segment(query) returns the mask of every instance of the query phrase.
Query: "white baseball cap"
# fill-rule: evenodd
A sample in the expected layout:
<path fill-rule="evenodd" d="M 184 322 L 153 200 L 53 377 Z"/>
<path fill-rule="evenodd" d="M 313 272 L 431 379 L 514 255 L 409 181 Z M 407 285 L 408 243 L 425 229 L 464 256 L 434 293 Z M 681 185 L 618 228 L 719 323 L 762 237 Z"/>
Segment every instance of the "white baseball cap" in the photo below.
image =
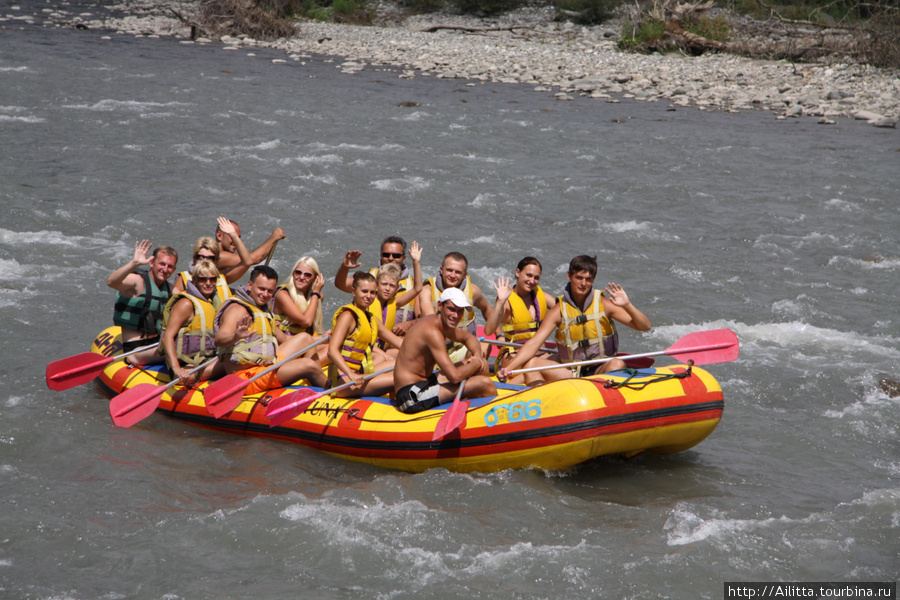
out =
<path fill-rule="evenodd" d="M 472 305 L 468 302 L 465 294 L 458 288 L 452 287 L 454 288 L 448 288 L 443 291 L 440 297 L 440 302 L 442 303 L 449 300 L 451 302 L 458 308 L 471 308 Z"/>

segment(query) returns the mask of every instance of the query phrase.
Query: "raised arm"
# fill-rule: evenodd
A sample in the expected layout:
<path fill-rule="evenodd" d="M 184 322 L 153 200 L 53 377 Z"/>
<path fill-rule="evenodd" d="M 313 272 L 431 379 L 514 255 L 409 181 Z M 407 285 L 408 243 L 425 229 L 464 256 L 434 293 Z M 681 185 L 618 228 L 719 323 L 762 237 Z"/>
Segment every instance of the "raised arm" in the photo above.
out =
<path fill-rule="evenodd" d="M 421 259 L 422 251 L 416 241 L 413 241 L 409 249 L 409 255 L 413 263 L 413 288 L 404 292 L 395 302 L 398 308 L 403 306 L 415 300 L 417 296 L 421 293 L 423 286 L 421 267 L 420 263 Z"/>
<path fill-rule="evenodd" d="M 230 266 L 226 266 L 225 271 L 226 280 L 230 283 L 239 279 L 253 266 L 262 262 L 269 254 L 275 246 L 277 242 L 286 237 L 284 231 L 278 226 L 264 243 L 250 253 L 246 265 L 242 257 L 237 265 Z M 239 237 L 232 236 L 235 243 L 236 250 L 240 253 L 240 245 L 242 242 Z M 220 254 L 220 264 L 221 262 L 221 256 L 225 256 L 227 253 Z"/>
<path fill-rule="evenodd" d="M 510 277 L 499 278 L 493 286 L 497 294 L 497 297 L 490 317 L 486 321 L 484 328 L 485 335 L 490 335 L 499 332 L 500 326 L 505 322 L 505 318 L 507 314 L 508 300 L 514 288 L 510 284 Z"/>
<path fill-rule="evenodd" d="M 334 284 L 337 289 L 347 293 L 352 293 L 352 277 L 349 276 L 349 270 L 359 268 L 361 265 L 358 258 L 362 255 L 362 251 L 352 250 L 347 252 L 339 267 L 338 271 L 334 279 Z"/>
<path fill-rule="evenodd" d="M 151 259 L 146 256 L 152 246 L 149 240 L 145 239 L 135 243 L 135 249 L 133 258 L 127 263 L 113 272 L 107 279 L 107 285 L 111 288 L 116 290 L 122 294 L 128 296 L 134 296 L 143 292 L 143 281 L 141 277 L 133 273 L 138 267 L 149 264 Z"/>
<path fill-rule="evenodd" d="M 228 219 L 223 217 L 219 217 L 217 222 L 220 230 L 224 233 L 229 235 L 233 241 L 238 255 L 239 261 L 235 266 L 229 268 L 224 275 L 227 283 L 233 283 L 239 279 L 253 263 L 251 256 L 242 240 L 237 234 L 236 230 L 232 222 Z M 220 264 L 222 255 L 220 251 Z"/>
<path fill-rule="evenodd" d="M 417 305 L 422 317 L 435 314 L 435 310 L 432 304 L 432 290 L 431 285 L 424 285 L 422 290 L 419 294 L 418 299 L 418 305 Z"/>
<path fill-rule="evenodd" d="M 649 331 L 651 328 L 651 324 L 647 316 L 632 304 L 622 286 L 612 282 L 607 285 L 604 291 L 606 296 L 603 299 L 604 309 L 610 317 L 618 321 L 623 324 L 640 331 Z"/>

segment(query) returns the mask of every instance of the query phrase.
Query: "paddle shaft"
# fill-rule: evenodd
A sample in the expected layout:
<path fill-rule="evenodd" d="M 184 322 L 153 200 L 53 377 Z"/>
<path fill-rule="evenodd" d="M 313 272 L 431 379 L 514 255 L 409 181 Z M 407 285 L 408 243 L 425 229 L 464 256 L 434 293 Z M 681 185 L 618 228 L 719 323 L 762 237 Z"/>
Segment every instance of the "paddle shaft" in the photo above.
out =
<path fill-rule="evenodd" d="M 276 241 L 268 254 L 264 263 L 265 266 L 268 266 L 273 256 L 278 242 Z"/>
<path fill-rule="evenodd" d="M 456 402 L 460 401 L 467 380 L 463 379 L 460 383 L 459 387 L 456 394 L 454 398 L 454 402 Z"/>
<path fill-rule="evenodd" d="M 203 369 L 214 362 L 219 358 L 215 357 L 195 367 L 188 372 L 189 375 L 193 374 Z M 164 390 L 174 386 L 183 380 L 181 378 L 177 378 L 162 387 Z"/>
<path fill-rule="evenodd" d="M 670 353 L 677 354 L 683 354 L 688 353 L 722 349 L 732 346 L 734 344 L 728 343 L 721 343 L 702 346 L 679 348 L 672 348 L 662 351 L 657 351 L 640 354 L 631 354 L 621 357 L 609 357 L 601 359 L 597 359 L 564 363 L 557 365 L 550 365 L 510 371 L 509 375 L 553 369 L 573 367 L 587 365 L 600 364 L 617 359 L 632 359 L 656 356 L 666 355 Z"/>
<path fill-rule="evenodd" d="M 323 391 L 318 394 L 319 397 L 323 397 L 328 395 L 332 393 L 355 385 L 355 382 L 351 381 L 345 383 L 327 390 Z M 391 371 L 395 368 L 393 367 L 386 368 L 379 371 L 364 375 L 364 382 L 378 375 Z"/>
<path fill-rule="evenodd" d="M 103 357 L 109 359 L 107 362 L 98 360 L 97 362 L 86 365 L 82 365 L 75 368 L 53 374 L 48 378 L 55 380 L 59 379 L 93 369 L 99 369 L 128 356 L 133 355 L 156 347 L 160 344 L 157 343 L 142 347 L 137 348 L 129 352 L 111 357 Z M 103 355 L 97 355 L 98 357 Z"/>
<path fill-rule="evenodd" d="M 330 336 L 324 336 L 323 338 L 304 348 L 281 360 L 270 366 L 254 376 L 246 380 L 245 383 L 248 384 L 275 370 L 290 361 L 315 347 L 319 346 L 330 338 Z M 244 385 L 245 389 L 248 386 Z"/>
<path fill-rule="evenodd" d="M 147 395 L 137 399 L 126 406 L 116 411 L 116 416 L 122 416 L 128 413 L 147 402 L 163 394 L 168 389 L 182 381 L 182 378 L 176 378 L 164 386 L 160 386 L 154 391 L 152 395 Z M 201 370 L 218 359 L 214 358 L 188 371 L 190 375 Z"/>
<path fill-rule="evenodd" d="M 309 404 L 318 399 L 345 388 L 355 385 L 355 382 L 350 381 L 341 385 L 316 393 L 311 396 L 303 397 L 298 400 L 290 402 L 283 406 L 278 407 L 270 412 L 267 411 L 266 415 L 270 420 L 285 412 L 290 411 L 300 404 Z M 368 380 L 378 375 L 391 371 L 395 367 L 390 367 L 373 373 L 365 375 L 364 380 Z M 302 392 L 302 389 L 277 399 L 276 401 L 288 398 Z"/>
<path fill-rule="evenodd" d="M 520 348 L 524 346 L 524 344 L 517 343 L 504 341 L 481 338 L 478 338 L 485 343 L 492 345 L 511 347 Z M 542 347 L 538 350 L 544 352 L 556 353 L 559 351 L 555 348 Z"/>
<path fill-rule="evenodd" d="M 280 367 L 291 360 L 328 340 L 330 336 L 324 336 L 323 338 L 265 369 L 251 378 L 244 380 L 235 375 L 229 375 L 207 387 L 204 391 L 204 398 L 208 411 L 217 418 L 234 409 L 240 403 L 243 392 L 249 385 L 253 381 Z M 231 383 L 233 379 L 240 379 L 239 383 L 235 385 Z M 231 404 L 234 402 L 238 402 L 232 408 Z"/>

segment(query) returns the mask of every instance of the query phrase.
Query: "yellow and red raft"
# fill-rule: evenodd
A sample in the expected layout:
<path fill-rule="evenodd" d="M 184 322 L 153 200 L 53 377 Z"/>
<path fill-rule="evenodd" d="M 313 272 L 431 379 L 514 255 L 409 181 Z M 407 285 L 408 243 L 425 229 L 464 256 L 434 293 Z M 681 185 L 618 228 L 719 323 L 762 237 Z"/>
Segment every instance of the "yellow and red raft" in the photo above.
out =
<path fill-rule="evenodd" d="M 176 385 L 163 395 L 157 411 L 198 425 L 228 432 L 288 440 L 347 459 L 387 468 L 418 472 L 437 467 L 459 472 L 491 472 L 505 469 L 532 468 L 547 470 L 565 469 L 603 455 L 678 452 L 694 447 L 716 428 L 724 408 L 723 393 L 717 381 L 706 370 L 681 364 L 560 381 L 532 388 L 498 383 L 498 397 L 469 400 L 463 425 L 443 438 L 433 442 L 434 429 L 446 407 L 410 415 L 397 411 L 386 398 L 339 399 L 326 396 L 314 402 L 305 412 L 279 426 L 271 427 L 265 415 L 266 406 L 275 398 L 297 390 L 299 385 L 245 397 L 236 409 L 217 420 L 207 412 L 202 393 L 206 381 L 191 389 Z M 121 360 L 110 364 L 94 382 L 110 399 L 140 383 L 164 385 L 172 380 L 165 367 L 136 368 Z M 109 357 L 122 351 L 116 326 L 103 331 L 92 344 L 92 351 Z"/>

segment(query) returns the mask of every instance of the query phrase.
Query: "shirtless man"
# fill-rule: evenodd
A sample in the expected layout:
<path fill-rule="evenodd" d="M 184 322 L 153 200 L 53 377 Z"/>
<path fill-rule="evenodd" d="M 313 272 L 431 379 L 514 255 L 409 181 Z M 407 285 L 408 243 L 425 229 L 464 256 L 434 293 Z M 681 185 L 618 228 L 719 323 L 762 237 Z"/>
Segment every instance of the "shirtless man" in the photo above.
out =
<path fill-rule="evenodd" d="M 445 255 L 437 277 L 426 280 L 422 291 L 419 296 L 418 301 L 422 316 L 427 316 L 436 312 L 438 305 L 438 299 L 445 290 L 453 288 L 461 289 L 469 305 L 459 322 L 458 327 L 465 329 L 472 335 L 477 334 L 477 325 L 475 312 L 473 306 L 479 309 L 486 322 L 490 321 L 493 312 L 493 308 L 484 296 L 481 290 L 467 275 L 468 261 L 464 255 L 458 252 L 451 252 Z M 465 350 L 461 345 L 455 344 L 449 350 L 451 357 L 454 361 L 460 361 L 465 355 Z"/>
<path fill-rule="evenodd" d="M 167 280 L 175 272 L 178 256 L 175 250 L 167 246 L 162 246 L 155 249 L 150 257 L 146 256 L 153 244 L 145 239 L 135 244 L 134 256 L 129 262 L 116 270 L 108 277 L 107 285 L 117 291 L 113 321 L 122 328 L 123 351 L 127 352 L 146 345 L 157 343 L 160 339 L 157 323 L 161 321 L 163 310 L 172 293 L 171 285 Z M 149 364 L 160 364 L 164 361 L 155 347 L 128 357 L 128 362 L 134 365 Z M 145 265 L 149 266 L 149 271 L 137 270 Z"/>
<path fill-rule="evenodd" d="M 233 234 L 224 232 L 218 224 L 215 235 L 221 250 L 217 266 L 222 274 L 231 282 L 237 281 L 249 270 L 250 266 L 261 263 L 269 254 L 278 242 L 286 237 L 284 232 L 280 227 L 276 227 L 266 241 L 250 253 L 250 264 L 245 266 L 236 250 L 236 245 L 231 236 L 241 237 L 241 228 L 236 222 L 230 221 L 235 231 Z"/>
<path fill-rule="evenodd" d="M 236 374 L 245 379 L 249 379 L 269 366 L 291 355 L 312 343 L 312 337 L 305 333 L 288 336 L 276 325 L 274 317 L 270 311 L 270 302 L 276 290 L 278 278 L 277 273 L 271 267 L 259 265 L 252 270 L 248 285 L 237 289 L 234 296 L 226 301 L 219 310 L 215 319 L 215 346 L 219 348 L 218 356 L 227 374 Z M 305 379 L 314 385 L 324 387 L 327 383 L 327 378 L 318 363 L 310 358 L 299 357 L 286 362 L 277 369 L 252 382 L 245 393 L 250 395 L 289 385 L 300 379 Z"/>
<path fill-rule="evenodd" d="M 467 381 L 462 398 L 476 398 L 496 395 L 496 389 L 488 374 L 488 363 L 483 357 L 480 345 L 476 337 L 459 328 L 458 324 L 464 312 L 471 307 L 464 293 L 453 286 L 440 295 L 438 313 L 417 320 L 407 333 L 399 352 L 394 373 L 395 406 L 403 412 L 414 413 L 430 409 L 453 400 L 460 383 Z M 446 341 L 462 344 L 473 355 L 462 363 L 454 364 L 447 352 Z M 441 370 L 434 374 L 435 365 Z"/>
<path fill-rule="evenodd" d="M 398 236 L 389 236 L 382 241 L 381 248 L 381 253 L 379 266 L 391 263 L 397 264 L 401 269 L 401 273 L 397 295 L 401 296 L 407 291 L 414 288 L 413 275 L 405 264 L 407 245 L 404 239 Z M 352 250 L 347 252 L 334 279 L 334 284 L 336 288 L 347 293 L 353 293 L 353 278 L 349 273 L 350 269 L 355 269 L 361 266 L 359 259 L 362 254 L 360 250 Z M 393 333 L 400 336 L 405 335 L 419 311 L 414 300 L 398 311 Z M 377 278 L 377 267 L 369 270 Z"/>
<path fill-rule="evenodd" d="M 594 289 L 593 284 L 597 271 L 596 258 L 580 254 L 571 260 L 567 276 L 569 283 L 536 332 L 517 353 L 513 360 L 498 372 L 498 379 L 505 382 L 511 371 L 518 369 L 532 358 L 555 329 L 559 355 L 559 362 L 563 364 L 615 356 L 618 349 L 618 337 L 613 320 L 640 331 L 649 331 L 652 325 L 645 314 L 633 305 L 622 287 L 615 283 L 609 283 L 603 292 Z M 579 376 L 583 377 L 625 368 L 625 362 L 620 359 L 614 359 L 604 363 L 582 366 L 563 373 L 563 377 Z"/>

